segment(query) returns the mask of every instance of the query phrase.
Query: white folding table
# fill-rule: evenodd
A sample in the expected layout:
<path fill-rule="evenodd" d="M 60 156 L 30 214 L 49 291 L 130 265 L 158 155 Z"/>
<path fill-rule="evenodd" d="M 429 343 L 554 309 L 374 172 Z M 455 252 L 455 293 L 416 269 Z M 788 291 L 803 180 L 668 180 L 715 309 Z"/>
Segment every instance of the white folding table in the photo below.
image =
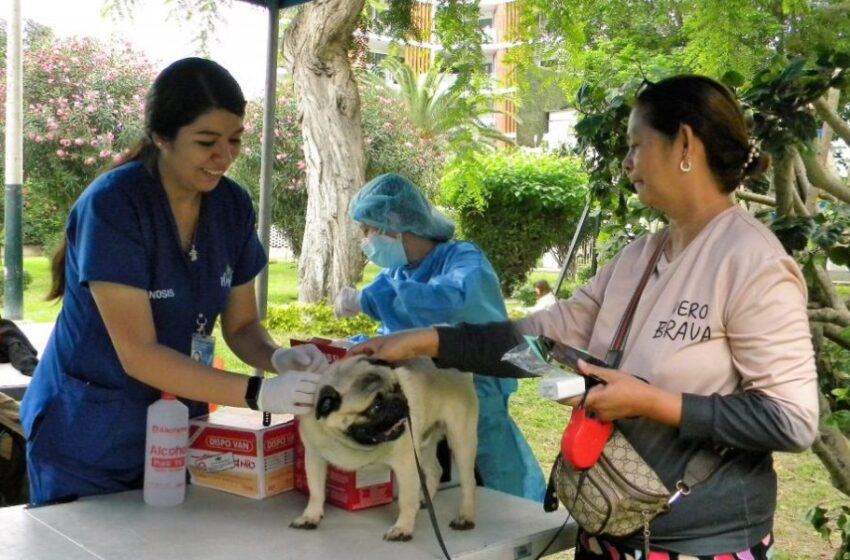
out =
<path fill-rule="evenodd" d="M 328 559 L 425 560 L 443 558 L 426 510 L 419 513 L 414 538 L 408 542 L 385 542 L 382 533 L 395 521 L 397 503 L 358 512 L 347 512 L 327 504 L 324 519 L 316 530 L 295 530 L 288 526 L 306 505 L 306 497 L 294 491 L 260 501 L 190 485 L 185 503 L 173 508 L 156 508 L 144 504 L 140 490 L 86 498 L 74 502 L 35 508 L 20 506 L 0 508 L 0 558 L 12 560 L 320 560 Z M 535 558 L 557 533 L 547 554 L 573 547 L 577 527 L 572 520 L 559 532 L 567 517 L 565 510 L 545 514 L 540 504 L 479 487 L 477 527 L 470 531 L 454 531 L 448 527 L 459 497 L 459 487 L 439 491 L 434 504 L 445 542 L 453 560 L 522 560 Z"/>

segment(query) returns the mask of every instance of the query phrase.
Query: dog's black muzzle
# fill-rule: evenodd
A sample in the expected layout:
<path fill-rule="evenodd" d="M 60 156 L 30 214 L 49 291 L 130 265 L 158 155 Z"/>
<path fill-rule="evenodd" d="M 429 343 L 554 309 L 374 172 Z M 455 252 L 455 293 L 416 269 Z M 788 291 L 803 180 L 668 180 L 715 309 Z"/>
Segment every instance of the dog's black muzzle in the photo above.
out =
<path fill-rule="evenodd" d="M 409 407 L 406 399 L 399 387 L 389 393 L 379 393 L 369 408 L 363 414 L 369 419 L 365 422 L 351 426 L 348 431 L 348 435 L 355 441 L 364 445 L 374 445 L 395 440 L 405 432 L 406 420 L 409 414 Z"/>

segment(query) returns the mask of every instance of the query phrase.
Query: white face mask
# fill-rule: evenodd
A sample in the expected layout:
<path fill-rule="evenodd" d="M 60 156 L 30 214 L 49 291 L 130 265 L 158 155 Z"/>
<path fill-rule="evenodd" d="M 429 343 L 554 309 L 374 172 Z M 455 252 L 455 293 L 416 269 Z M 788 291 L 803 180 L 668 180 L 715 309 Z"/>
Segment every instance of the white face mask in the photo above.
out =
<path fill-rule="evenodd" d="M 370 261 L 379 266 L 385 268 L 394 268 L 406 265 L 408 262 L 400 234 L 397 238 L 378 233 L 372 233 L 361 242 L 361 247 L 364 253 Z"/>

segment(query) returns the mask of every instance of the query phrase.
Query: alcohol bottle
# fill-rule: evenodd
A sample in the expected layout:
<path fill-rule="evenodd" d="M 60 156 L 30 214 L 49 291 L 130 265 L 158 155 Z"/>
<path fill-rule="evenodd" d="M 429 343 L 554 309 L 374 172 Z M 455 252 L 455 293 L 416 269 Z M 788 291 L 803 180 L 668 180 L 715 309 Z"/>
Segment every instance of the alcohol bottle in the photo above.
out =
<path fill-rule="evenodd" d="M 148 407 L 147 418 L 146 445 L 143 496 L 146 503 L 153 506 L 174 506 L 183 502 L 185 498 L 188 432 L 188 408 L 171 394 L 163 392 L 161 398 Z"/>

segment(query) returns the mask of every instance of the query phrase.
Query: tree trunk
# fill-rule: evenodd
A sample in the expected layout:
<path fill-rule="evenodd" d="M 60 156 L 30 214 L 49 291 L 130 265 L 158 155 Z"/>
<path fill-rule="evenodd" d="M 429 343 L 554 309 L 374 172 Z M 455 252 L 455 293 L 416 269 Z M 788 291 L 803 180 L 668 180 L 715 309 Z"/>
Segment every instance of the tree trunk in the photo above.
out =
<path fill-rule="evenodd" d="M 288 32 L 284 44 L 284 56 L 293 76 L 301 119 L 306 167 L 308 201 L 304 237 L 299 265 L 299 302 L 316 302 L 329 295 L 334 296 L 342 287 L 354 285 L 362 270 L 359 247 L 360 231 L 348 215 L 349 201 L 365 181 L 365 160 L 360 115 L 360 98 L 348 57 L 353 33 L 365 0 L 315 0 L 303 6 Z"/>

